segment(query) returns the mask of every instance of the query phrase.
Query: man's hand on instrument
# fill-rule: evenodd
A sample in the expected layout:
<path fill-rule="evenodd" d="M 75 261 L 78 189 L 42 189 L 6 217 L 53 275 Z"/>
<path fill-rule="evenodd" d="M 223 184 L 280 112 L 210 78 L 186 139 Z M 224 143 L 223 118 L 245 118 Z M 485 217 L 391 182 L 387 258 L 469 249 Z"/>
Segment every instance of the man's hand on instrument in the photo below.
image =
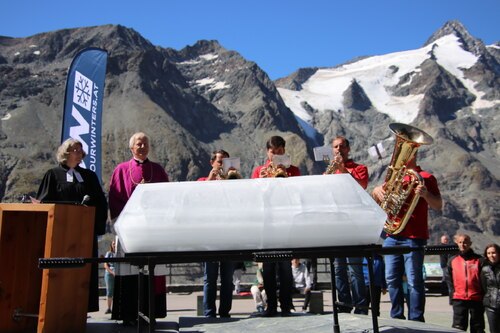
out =
<path fill-rule="evenodd" d="M 372 192 L 372 197 L 378 202 L 382 202 L 383 199 L 385 195 L 385 191 L 383 187 L 383 185 L 378 185 L 380 186 L 375 187 Z"/>
<path fill-rule="evenodd" d="M 261 167 L 259 174 L 259 178 L 267 178 L 268 175 L 267 168 L 263 167 L 262 169 Z"/>
<path fill-rule="evenodd" d="M 217 180 L 217 179 L 219 173 L 219 169 L 217 168 L 213 168 L 210 172 L 208 178 L 207 176 L 207 180 Z"/>

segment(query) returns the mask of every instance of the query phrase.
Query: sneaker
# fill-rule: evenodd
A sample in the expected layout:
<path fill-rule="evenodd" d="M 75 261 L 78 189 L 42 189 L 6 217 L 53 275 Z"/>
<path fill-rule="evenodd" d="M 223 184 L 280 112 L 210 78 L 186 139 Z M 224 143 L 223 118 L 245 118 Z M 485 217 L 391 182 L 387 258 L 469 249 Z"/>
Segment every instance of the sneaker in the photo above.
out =
<path fill-rule="evenodd" d="M 259 317 L 276 317 L 277 315 L 277 311 L 275 310 L 267 310 L 260 313 L 256 315 Z"/>
<path fill-rule="evenodd" d="M 111 314 L 112 312 L 112 310 L 111 309 L 107 309 L 105 312 L 105 314 Z"/>

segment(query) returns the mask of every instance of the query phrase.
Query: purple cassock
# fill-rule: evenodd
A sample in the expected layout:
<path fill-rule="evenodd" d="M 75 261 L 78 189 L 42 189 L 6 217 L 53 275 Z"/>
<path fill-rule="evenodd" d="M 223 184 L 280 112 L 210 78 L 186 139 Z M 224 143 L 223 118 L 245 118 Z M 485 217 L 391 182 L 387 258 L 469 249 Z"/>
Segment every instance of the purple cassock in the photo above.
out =
<path fill-rule="evenodd" d="M 141 163 L 141 162 L 133 158 L 128 161 L 119 164 L 115 169 L 111 177 L 109 195 L 109 205 L 111 217 L 113 219 L 117 218 L 119 215 L 138 184 L 144 183 L 169 182 L 168 176 L 163 167 L 159 163 L 152 162 L 148 159 Z"/>
<path fill-rule="evenodd" d="M 109 205 L 111 218 L 114 219 L 119 216 L 138 184 L 165 182 L 169 181 L 168 176 L 164 169 L 160 164 L 152 162 L 147 159 L 143 162 L 137 160 L 133 158 L 128 161 L 119 164 L 113 172 L 110 183 L 109 200 Z M 128 264 L 120 263 L 116 267 L 115 285 L 113 299 L 112 319 L 119 320 L 123 320 L 124 324 L 133 324 L 137 318 L 138 276 L 132 273 L 132 275 L 127 275 L 127 271 L 131 272 Z M 166 316 L 166 287 L 165 276 L 155 276 L 155 318 L 162 318 Z M 117 252 L 121 247 L 120 240 L 117 244 Z M 143 293 L 148 289 L 146 285 Z"/>

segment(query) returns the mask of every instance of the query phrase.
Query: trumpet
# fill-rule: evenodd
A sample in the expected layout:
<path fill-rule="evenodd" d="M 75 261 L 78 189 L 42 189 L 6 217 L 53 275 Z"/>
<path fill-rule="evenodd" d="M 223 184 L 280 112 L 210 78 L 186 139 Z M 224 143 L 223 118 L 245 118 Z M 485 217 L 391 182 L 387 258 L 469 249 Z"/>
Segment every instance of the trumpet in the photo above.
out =
<path fill-rule="evenodd" d="M 272 178 L 286 178 L 289 176 L 288 175 L 285 168 L 283 166 L 279 165 L 274 165 L 273 162 L 271 162 L 266 169 L 266 176 Z"/>
<path fill-rule="evenodd" d="M 237 179 L 241 179 L 242 177 L 238 170 L 234 168 L 230 168 L 226 174 L 223 169 L 224 168 L 220 168 L 215 171 L 216 175 L 215 176 L 216 180 L 226 180 Z"/>
<path fill-rule="evenodd" d="M 342 161 L 339 155 L 337 153 L 337 156 L 336 154 L 331 162 L 328 156 L 329 155 L 324 155 L 323 160 L 327 165 L 327 167 L 324 173 L 325 174 L 335 174 L 340 168 L 341 170 L 341 165 Z"/>
<path fill-rule="evenodd" d="M 226 178 L 227 179 L 229 180 L 234 179 L 241 179 L 242 177 L 238 170 L 234 168 L 230 168 L 227 173 Z"/>

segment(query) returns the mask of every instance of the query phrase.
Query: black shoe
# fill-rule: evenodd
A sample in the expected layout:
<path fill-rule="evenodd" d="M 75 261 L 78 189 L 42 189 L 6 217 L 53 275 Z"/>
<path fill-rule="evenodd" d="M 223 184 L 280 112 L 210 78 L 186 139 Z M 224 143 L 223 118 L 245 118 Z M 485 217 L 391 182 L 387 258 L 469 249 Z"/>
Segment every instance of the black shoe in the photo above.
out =
<path fill-rule="evenodd" d="M 354 314 L 368 315 L 368 310 L 364 309 L 357 309 L 357 307 L 354 311 Z"/>
<path fill-rule="evenodd" d="M 105 312 L 105 314 L 111 314 L 112 313 L 111 309 L 107 309 Z"/>
<path fill-rule="evenodd" d="M 230 314 L 219 314 L 219 317 L 222 318 L 231 318 Z"/>
<path fill-rule="evenodd" d="M 281 312 L 281 316 L 284 317 L 290 317 L 292 314 L 290 310 L 282 310 Z"/>
<path fill-rule="evenodd" d="M 339 313 L 351 313 L 352 309 L 352 308 L 347 307 L 343 306 L 338 306 L 337 311 Z"/>
<path fill-rule="evenodd" d="M 137 326 L 137 320 L 133 319 L 134 320 L 123 320 L 123 326 Z"/>

